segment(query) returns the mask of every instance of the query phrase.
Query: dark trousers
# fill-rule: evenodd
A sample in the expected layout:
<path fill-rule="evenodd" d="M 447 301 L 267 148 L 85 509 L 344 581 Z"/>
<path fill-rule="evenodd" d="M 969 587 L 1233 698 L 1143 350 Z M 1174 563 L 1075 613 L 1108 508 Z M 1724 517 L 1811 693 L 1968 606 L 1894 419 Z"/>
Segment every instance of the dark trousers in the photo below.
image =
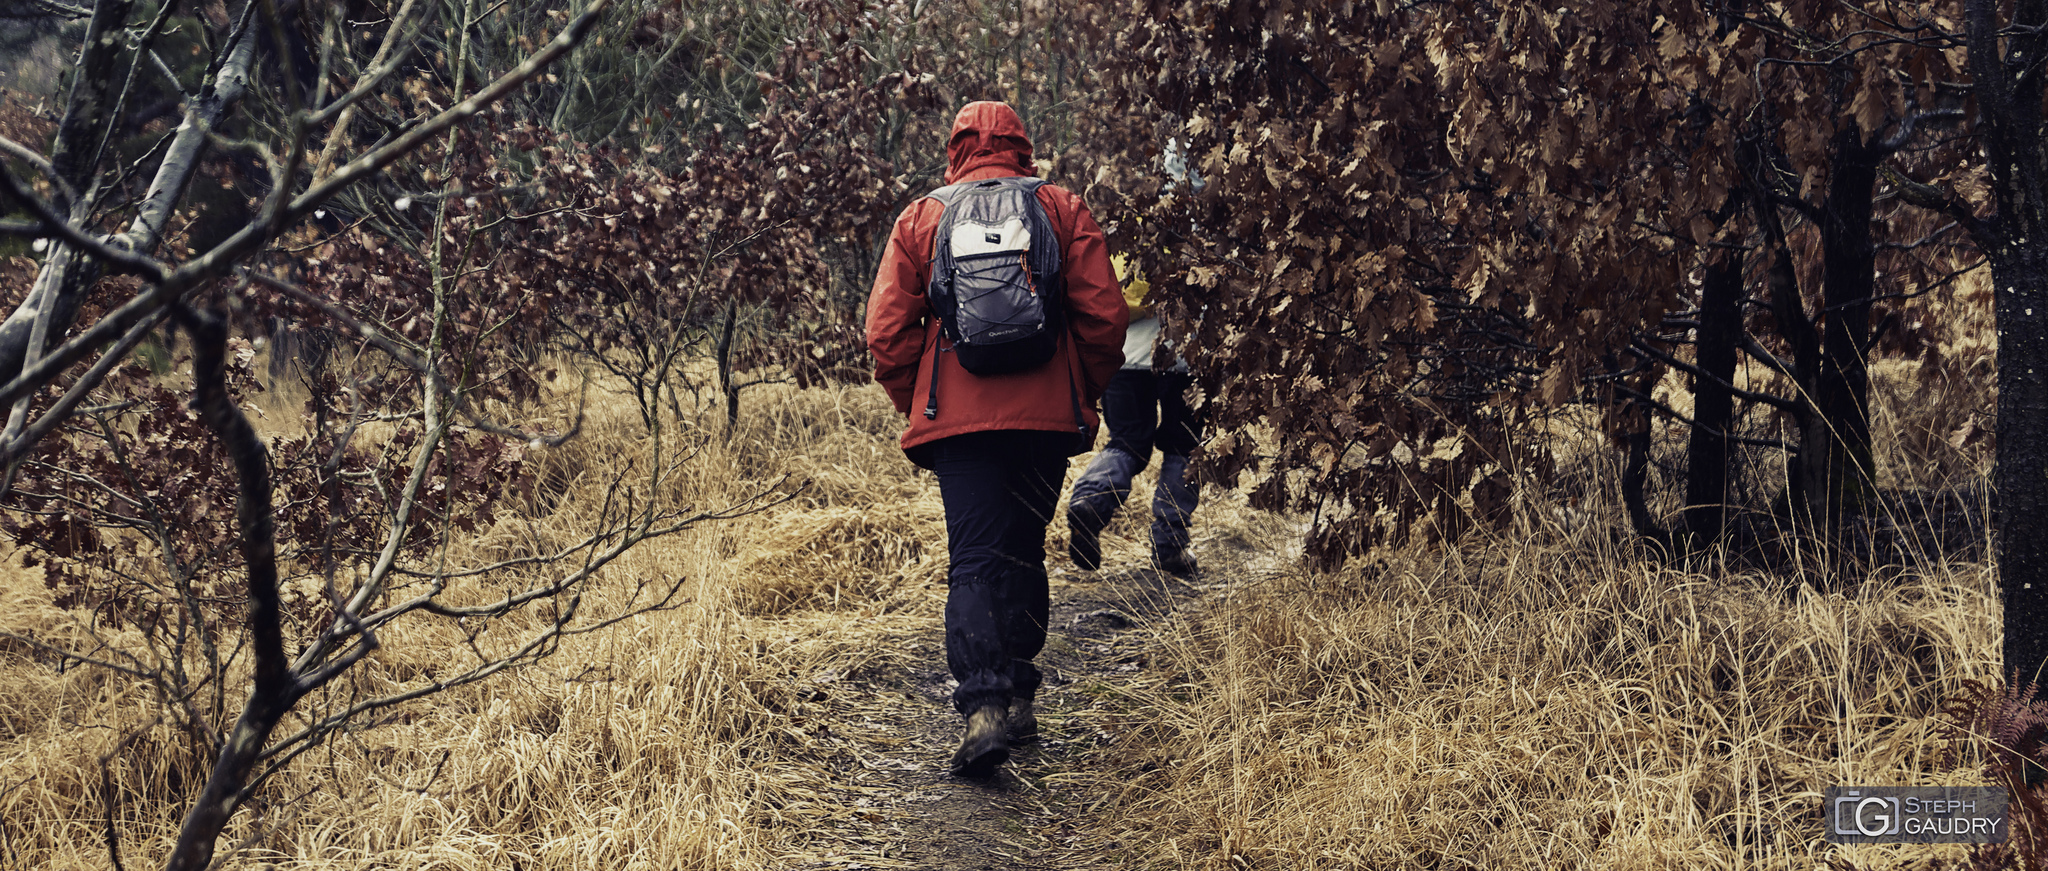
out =
<path fill-rule="evenodd" d="M 1191 374 L 1184 372 L 1155 372 L 1145 369 L 1120 369 L 1112 378 L 1101 400 L 1103 420 L 1109 434 L 1108 446 L 1140 458 L 1148 458 L 1155 447 L 1165 456 L 1188 456 L 1199 443 L 1201 426 L 1186 400 L 1186 392 L 1191 384 Z"/>
<path fill-rule="evenodd" d="M 937 475 L 946 514 L 950 563 L 948 600 L 945 614 L 948 667 L 957 682 L 954 705 L 964 715 L 986 705 L 1006 706 L 1013 698 L 1033 698 L 1042 678 L 1032 660 L 1044 647 L 1049 602 L 1044 543 L 1073 442 L 1072 434 L 1022 431 L 992 431 L 953 436 L 930 444 L 923 458 Z"/>
<path fill-rule="evenodd" d="M 1188 547 L 1188 522 L 1198 503 L 1198 491 L 1186 481 L 1185 467 L 1200 438 L 1201 424 L 1184 399 L 1192 377 L 1184 372 L 1157 372 L 1141 369 L 1123 369 L 1114 375 L 1102 399 L 1103 418 L 1110 440 L 1076 482 L 1067 510 L 1082 524 L 1100 530 L 1128 498 L 1133 478 L 1148 465 L 1155 446 L 1163 455 L 1161 473 L 1153 500 L 1152 542 L 1155 554 Z"/>

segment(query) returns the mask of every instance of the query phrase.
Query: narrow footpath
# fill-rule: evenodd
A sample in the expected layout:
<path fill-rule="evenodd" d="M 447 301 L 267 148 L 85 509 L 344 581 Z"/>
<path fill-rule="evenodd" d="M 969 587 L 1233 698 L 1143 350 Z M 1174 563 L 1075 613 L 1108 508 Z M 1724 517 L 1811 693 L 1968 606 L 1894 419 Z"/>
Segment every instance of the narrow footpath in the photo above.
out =
<path fill-rule="evenodd" d="M 944 663 L 942 629 L 935 622 L 900 641 L 919 653 L 915 667 L 885 666 L 874 673 L 846 675 L 833 692 L 861 697 L 865 703 L 837 708 L 860 713 L 831 726 L 859 750 L 845 755 L 820 793 L 837 796 L 843 807 L 820 812 L 818 826 L 799 835 L 784 867 L 797 871 L 1048 869 L 1075 871 L 1131 867 L 1123 844 L 1105 843 L 1093 821 L 1104 796 L 1095 794 L 1086 751 L 1116 738 L 1095 726 L 1105 713 L 1128 705 L 1117 697 L 1118 681 L 1148 664 L 1159 623 L 1252 570 L 1250 552 L 1222 553 L 1202 548 L 1203 572 L 1185 581 L 1148 568 L 1109 566 L 1095 573 L 1079 572 L 1057 555 L 1050 561 L 1052 604 L 1047 646 L 1038 661 L 1047 678 L 1037 699 L 1042 741 L 1019 747 L 994 779 L 981 783 L 953 777 L 945 769 L 963 729 L 949 702 L 952 688 Z"/>

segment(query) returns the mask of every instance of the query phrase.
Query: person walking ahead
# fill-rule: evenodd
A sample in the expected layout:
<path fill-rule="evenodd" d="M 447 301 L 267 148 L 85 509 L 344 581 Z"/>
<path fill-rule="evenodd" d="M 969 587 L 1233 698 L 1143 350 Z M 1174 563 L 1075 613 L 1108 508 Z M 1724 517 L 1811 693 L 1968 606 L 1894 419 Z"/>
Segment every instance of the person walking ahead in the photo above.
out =
<path fill-rule="evenodd" d="M 1153 500 L 1151 534 L 1154 565 L 1178 577 L 1194 574 L 1197 565 L 1190 551 L 1189 520 L 1197 505 L 1198 489 L 1185 475 L 1190 456 L 1199 441 L 1202 425 L 1184 398 L 1192 380 L 1184 359 L 1155 368 L 1155 351 L 1160 351 L 1160 323 L 1147 304 L 1148 284 L 1141 277 L 1125 273 L 1130 266 L 1123 257 L 1115 259 L 1131 321 L 1124 348 L 1124 365 L 1114 376 L 1102 400 L 1109 441 L 1076 482 L 1068 503 L 1069 555 L 1078 568 L 1093 571 L 1101 565 L 1100 534 L 1130 494 L 1133 478 L 1148 464 L 1155 445 L 1163 456 Z"/>
<path fill-rule="evenodd" d="M 1018 115 L 1003 102 L 973 102 L 958 112 L 947 147 L 947 187 L 911 204 L 897 219 L 870 295 L 866 320 L 868 346 L 876 361 L 876 377 L 909 423 L 900 443 L 913 463 L 936 472 L 946 515 L 950 568 L 945 620 L 948 668 L 957 682 L 953 705 L 967 720 L 967 733 L 951 764 L 956 775 L 986 778 L 1009 756 L 1010 743 L 1037 738 L 1032 702 L 1042 677 L 1032 660 L 1043 648 L 1049 601 L 1043 544 L 1069 458 L 1090 449 L 1098 421 L 1094 407 L 1120 363 L 1128 319 L 1102 231 L 1078 195 L 1032 178 L 1032 146 Z M 950 292 L 976 278 L 970 262 L 1024 271 L 1063 303 L 1046 311 L 1048 361 L 1004 374 L 975 374 L 979 351 L 965 322 L 968 294 Z M 1019 190 L 1038 204 L 1022 221 L 956 233 L 962 202 Z M 1004 259 L 987 253 L 1017 237 L 1030 239 L 1029 252 Z M 942 280 L 942 313 L 931 304 L 935 257 Z M 1028 269 L 1057 262 L 1056 271 Z"/>

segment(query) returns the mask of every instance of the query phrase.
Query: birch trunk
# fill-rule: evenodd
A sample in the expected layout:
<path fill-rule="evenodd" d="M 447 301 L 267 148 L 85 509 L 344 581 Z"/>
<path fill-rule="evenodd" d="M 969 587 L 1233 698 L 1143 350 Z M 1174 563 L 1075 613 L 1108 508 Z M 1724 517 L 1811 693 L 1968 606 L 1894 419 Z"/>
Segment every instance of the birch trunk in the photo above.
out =
<path fill-rule="evenodd" d="M 253 28 L 243 28 L 211 83 L 191 104 L 150 185 L 141 208 L 125 232 L 107 238 L 113 246 L 144 254 L 154 250 L 205 153 L 206 135 L 245 93 L 256 54 Z M 86 291 L 103 275 L 103 264 L 52 237 L 52 251 L 39 272 L 30 294 L 0 325 L 0 385 L 14 380 L 42 349 L 31 347 L 38 319 L 46 318 L 45 336 L 61 337 L 73 324 Z M 100 127 L 87 133 L 82 122 L 76 132 L 60 131 L 59 158 L 76 153 L 65 143 L 77 135 L 95 143 L 108 125 L 120 123 L 103 111 L 82 113 Z M 95 166 L 78 165 L 78 180 L 66 179 L 77 191 L 89 188 Z M 81 68 L 80 88 L 74 88 L 74 102 L 93 89 L 84 87 L 94 67 Z M 80 213 L 85 204 L 77 203 L 70 217 L 77 226 L 90 226 L 90 215 Z M 67 164 L 58 163 L 61 176 Z M 67 112 L 67 125 L 75 113 Z"/>

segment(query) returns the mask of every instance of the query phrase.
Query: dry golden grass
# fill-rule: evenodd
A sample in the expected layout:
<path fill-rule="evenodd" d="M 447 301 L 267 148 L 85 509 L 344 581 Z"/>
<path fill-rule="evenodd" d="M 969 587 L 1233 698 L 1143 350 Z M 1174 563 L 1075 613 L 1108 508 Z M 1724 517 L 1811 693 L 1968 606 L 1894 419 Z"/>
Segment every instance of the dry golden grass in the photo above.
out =
<path fill-rule="evenodd" d="M 938 613 L 918 590 L 944 561 L 936 497 L 894 447 L 895 415 L 877 389 L 752 392 L 742 424 L 728 441 L 713 415 L 675 428 L 669 443 L 698 451 L 665 486 L 676 501 L 707 508 L 726 504 L 788 473 L 807 484 L 797 499 L 762 517 L 700 527 L 644 545 L 612 565 L 582 603 L 591 614 L 614 610 L 642 583 L 684 577 L 683 604 L 568 643 L 544 663 L 481 685 L 455 689 L 397 709 L 373 728 L 342 736 L 300 759 L 239 816 L 224 845 L 241 844 L 240 866 L 272 862 L 295 868 L 762 868 L 804 819 L 782 813 L 814 797 L 833 752 L 787 726 L 803 704 L 792 678 L 891 655 L 827 631 L 832 622 L 752 616 L 807 608 Z M 57 672 L 29 650 L 0 647 L 0 866 L 106 868 L 101 758 L 115 779 L 123 852 L 130 866 L 155 864 L 176 834 L 180 798 L 196 786 L 201 769 L 188 740 L 157 723 L 146 693 L 91 667 Z M 599 399 L 581 437 L 538 458 L 557 494 L 450 550 L 451 559 L 494 558 L 558 548 L 591 518 L 609 474 L 648 460 L 650 446 L 629 403 Z M 385 631 L 382 649 L 332 696 L 393 690 L 459 664 L 466 641 L 453 625 L 421 623 Z M 37 572 L 15 566 L 0 581 L 0 627 L 37 637 L 92 642 L 79 617 L 53 608 Z M 479 641 L 515 636 L 522 622 L 514 619 Z M 487 598 L 497 587 L 479 582 L 457 597 Z"/>
<path fill-rule="evenodd" d="M 1110 727 L 1126 736 L 1105 752 L 1118 840 L 1158 844 L 1158 865 L 1177 868 L 1812 867 L 1822 855 L 1817 792 L 1830 784 L 1968 782 L 1968 773 L 1940 773 L 1935 707 L 1967 678 L 1993 678 L 1995 593 L 1989 571 L 1976 564 L 1872 580 L 1847 595 L 1792 589 L 1765 577 L 1657 569 L 1624 555 L 1502 539 L 1438 554 L 1414 552 L 1333 575 L 1286 575 L 1242 589 L 1160 640 L 1163 661 Z"/>
<path fill-rule="evenodd" d="M 1997 638 L 1995 587 L 1987 564 L 1950 561 L 1880 575 L 1840 593 L 1719 567 L 1661 568 L 1616 540 L 1611 508 L 1591 498 L 1570 512 L 1533 511 L 1523 529 L 1446 550 L 1416 547 L 1330 575 L 1289 568 L 1226 582 L 1188 616 L 1158 629 L 1151 667 L 1094 688 L 1105 704 L 1070 727 L 1115 737 L 1063 783 L 1085 785 L 1093 809 L 1072 825 L 1134 861 L 1175 868 L 1810 867 L 1821 859 L 1816 792 L 1833 783 L 1923 783 L 1969 775 L 1942 771 L 1934 708 L 1967 678 L 1990 679 Z M 236 820 L 234 867 L 448 869 L 773 868 L 818 820 L 850 813 L 831 782 L 859 748 L 825 736 L 851 703 L 812 701 L 816 675 L 847 675 L 930 656 L 877 642 L 935 628 L 943 598 L 944 534 L 935 486 L 895 449 L 899 420 L 877 388 L 751 391 L 729 442 L 714 414 L 670 436 L 701 451 L 667 486 L 673 498 L 710 508 L 787 473 L 806 488 L 770 514 L 649 543 L 608 569 L 584 607 L 616 607 L 638 582 L 685 577 L 684 604 L 569 643 L 542 665 L 402 707 L 374 728 L 342 736 L 300 759 Z M 154 721 L 147 694 L 94 668 L 57 671 L 25 649 L 0 646 L 0 865 L 107 868 L 100 759 L 108 758 L 128 866 L 156 864 L 200 771 L 190 739 Z M 649 451 L 634 412 L 621 401 L 597 401 L 583 437 L 539 458 L 551 472 L 542 503 L 459 546 L 456 558 L 536 551 L 565 540 L 593 511 L 606 475 Z M 349 679 L 351 691 L 395 687 L 448 667 L 464 639 L 445 624 L 390 630 L 383 650 Z M 0 627 L 44 637 L 88 638 L 29 570 L 0 576 Z M 1287 553 L 1289 524 L 1212 493 L 1197 523 L 1209 544 Z M 1112 563 L 1142 559 L 1148 475 L 1106 541 Z M 1898 401 L 1879 412 L 1886 432 L 1949 427 Z M 1835 853 L 1878 867 L 1930 854 L 1873 846 Z"/>
<path fill-rule="evenodd" d="M 1829 785 L 1978 783 L 1975 759 L 1947 760 L 1938 708 L 1969 680 L 1995 681 L 2000 634 L 1995 574 L 1989 562 L 1933 555 L 1920 567 L 1882 569 L 1836 590 L 1703 558 L 1690 566 L 1663 565 L 1628 543 L 1613 497 L 1613 452 L 1578 444 L 1586 493 L 1566 507 L 1537 496 L 1519 527 L 1445 548 L 1411 547 L 1325 575 L 1297 569 L 1249 580 L 1158 635 L 1156 664 L 1130 685 L 1101 688 L 1109 703 L 1095 727 L 1112 737 L 1089 779 L 1102 792 L 1099 841 L 1141 866 L 1197 869 L 1542 868 L 1813 868 L 1835 858 L 1864 867 L 1918 867 L 1962 858 L 1962 847 L 1832 847 L 1821 840 L 1820 791 Z M 1916 381 L 1911 366 L 1883 366 L 1876 392 L 1884 485 L 1978 489 L 1989 471 L 1985 452 L 1948 435 L 1988 403 L 1987 382 Z M 1905 432 L 1938 433 L 1909 443 Z"/>

